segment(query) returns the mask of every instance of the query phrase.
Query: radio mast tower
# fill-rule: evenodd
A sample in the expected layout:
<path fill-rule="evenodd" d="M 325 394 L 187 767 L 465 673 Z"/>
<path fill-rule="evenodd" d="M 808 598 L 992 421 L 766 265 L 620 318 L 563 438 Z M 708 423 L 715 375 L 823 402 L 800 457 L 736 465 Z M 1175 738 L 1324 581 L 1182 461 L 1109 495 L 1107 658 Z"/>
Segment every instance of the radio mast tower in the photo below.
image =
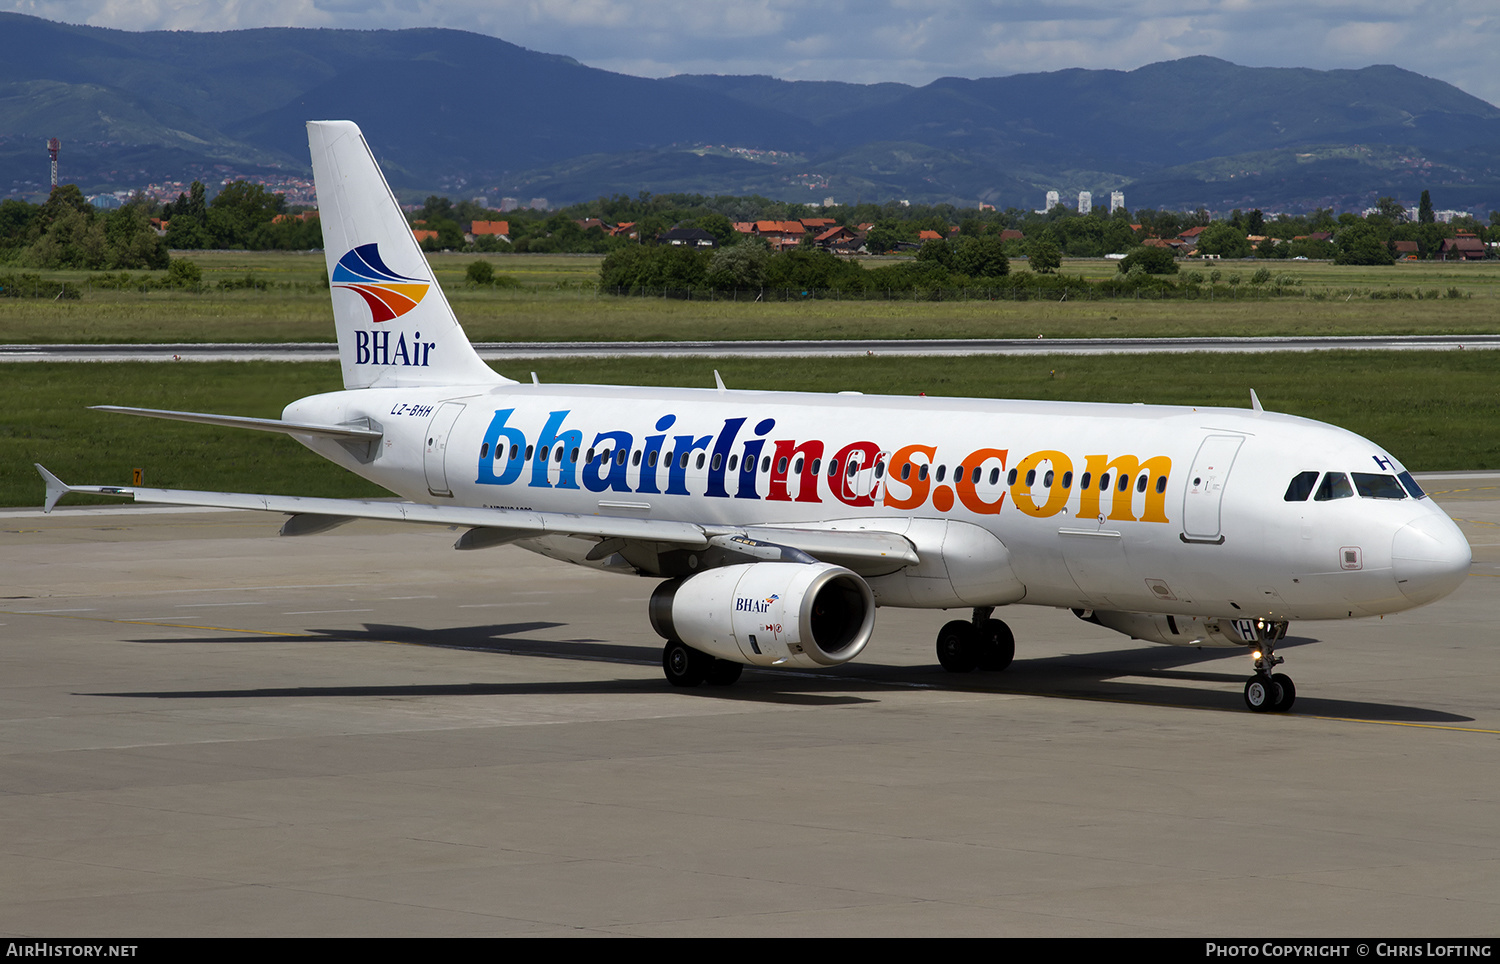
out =
<path fill-rule="evenodd" d="M 47 146 L 50 162 L 51 187 L 55 189 L 58 185 L 58 157 L 60 149 L 60 140 L 57 138 L 50 138 L 47 142 Z"/>

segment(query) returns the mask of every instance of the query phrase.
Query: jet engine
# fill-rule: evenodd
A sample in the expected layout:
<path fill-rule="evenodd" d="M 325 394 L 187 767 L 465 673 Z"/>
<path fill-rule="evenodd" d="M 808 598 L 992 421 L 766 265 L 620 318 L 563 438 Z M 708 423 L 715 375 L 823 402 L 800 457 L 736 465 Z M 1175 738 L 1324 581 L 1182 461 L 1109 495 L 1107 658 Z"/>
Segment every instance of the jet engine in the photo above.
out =
<path fill-rule="evenodd" d="M 850 570 L 827 563 L 806 564 L 765 562 L 722 567 L 660 584 L 650 600 L 650 619 L 656 632 L 669 641 L 676 641 L 717 658 L 750 665 L 812 668 L 842 664 L 858 655 L 872 637 L 875 607 L 873 595 L 866 582 Z"/>

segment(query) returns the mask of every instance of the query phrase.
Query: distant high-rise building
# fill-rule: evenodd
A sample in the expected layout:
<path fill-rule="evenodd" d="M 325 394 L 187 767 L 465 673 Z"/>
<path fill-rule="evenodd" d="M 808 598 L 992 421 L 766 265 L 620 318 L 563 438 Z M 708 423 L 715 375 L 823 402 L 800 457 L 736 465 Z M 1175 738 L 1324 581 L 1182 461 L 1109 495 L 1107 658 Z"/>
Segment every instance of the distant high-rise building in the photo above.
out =
<path fill-rule="evenodd" d="M 1110 214 L 1112 215 L 1118 211 L 1125 209 L 1125 203 L 1124 192 L 1120 191 L 1113 191 L 1110 196 Z"/>
<path fill-rule="evenodd" d="M 1085 215 L 1091 212 L 1092 206 L 1092 197 L 1091 192 L 1085 191 L 1081 191 L 1078 195 L 1077 210 L 1080 215 Z"/>
<path fill-rule="evenodd" d="M 499 210 L 503 213 L 515 210 L 520 207 L 518 199 L 514 197 L 502 197 Z"/>
<path fill-rule="evenodd" d="M 547 211 L 549 207 L 547 199 L 542 197 L 535 197 L 530 200 L 528 207 L 533 210 L 538 211 Z"/>
<path fill-rule="evenodd" d="M 1045 205 L 1044 210 L 1049 212 L 1054 208 L 1058 206 L 1060 202 L 1060 197 L 1059 192 L 1054 190 L 1046 192 L 1045 199 Z"/>

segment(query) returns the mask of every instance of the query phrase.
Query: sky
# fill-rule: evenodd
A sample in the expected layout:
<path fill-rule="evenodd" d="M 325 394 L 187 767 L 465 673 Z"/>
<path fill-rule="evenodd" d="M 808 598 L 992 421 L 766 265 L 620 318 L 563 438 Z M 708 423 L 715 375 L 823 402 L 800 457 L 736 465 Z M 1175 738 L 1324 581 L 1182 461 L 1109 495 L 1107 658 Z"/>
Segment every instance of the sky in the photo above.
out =
<path fill-rule="evenodd" d="M 977 78 L 1078 67 L 1124 69 L 1194 55 L 1212 55 L 1241 65 L 1335 69 L 1390 63 L 1452 84 L 1493 104 L 1500 104 L 1500 70 L 1494 69 L 1500 44 L 1500 12 L 1493 0 L 1464 4 L 1445 0 L 770 0 L 216 0 L 0 0 L 0 8 L 58 21 L 132 30 L 220 30 L 272 26 L 384 29 L 444 27 L 487 34 L 544 53 L 567 55 L 593 67 L 650 78 L 682 73 L 765 74 L 788 80 L 898 81 L 919 86 L 943 76 Z"/>

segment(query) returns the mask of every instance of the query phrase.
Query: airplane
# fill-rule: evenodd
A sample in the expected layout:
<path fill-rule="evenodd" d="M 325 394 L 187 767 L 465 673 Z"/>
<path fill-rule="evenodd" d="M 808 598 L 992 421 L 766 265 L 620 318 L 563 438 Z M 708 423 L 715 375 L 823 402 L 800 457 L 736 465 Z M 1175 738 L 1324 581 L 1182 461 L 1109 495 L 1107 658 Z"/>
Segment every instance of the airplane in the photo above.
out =
<path fill-rule="evenodd" d="M 281 534 L 302 537 L 360 518 L 460 527 L 459 551 L 511 544 L 569 563 L 662 580 L 649 600 L 649 622 L 664 640 L 662 670 L 674 686 L 732 685 L 746 666 L 815 669 L 843 664 L 865 651 L 879 606 L 969 611 L 936 634 L 937 657 L 949 672 L 1003 671 L 1015 655 L 1014 637 L 995 609 L 1020 604 L 1057 608 L 1133 638 L 1171 645 L 1248 647 L 1254 671 L 1243 688 L 1250 711 L 1285 712 L 1296 694 L 1275 650 L 1293 619 L 1342 619 L 1403 611 L 1447 596 L 1466 578 L 1472 555 L 1464 536 L 1396 458 L 1371 441 L 1322 422 L 1265 411 L 1252 390 L 1250 409 L 809 393 L 727 388 L 716 371 L 712 390 L 523 383 L 498 375 L 473 351 L 358 126 L 345 120 L 308 123 L 344 389 L 293 401 L 278 420 L 107 405 L 104 411 L 280 433 L 401 497 L 397 502 L 67 484 L 41 466 L 48 512 L 67 493 L 114 495 L 150 503 L 289 513 Z"/>

